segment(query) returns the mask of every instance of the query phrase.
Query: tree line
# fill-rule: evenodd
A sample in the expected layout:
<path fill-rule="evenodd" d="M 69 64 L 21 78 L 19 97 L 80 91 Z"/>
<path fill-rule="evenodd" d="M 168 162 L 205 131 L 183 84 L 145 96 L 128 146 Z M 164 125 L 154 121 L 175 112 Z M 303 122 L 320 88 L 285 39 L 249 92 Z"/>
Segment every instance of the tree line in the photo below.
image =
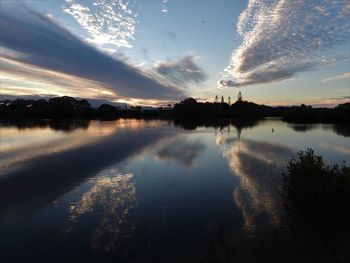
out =
<path fill-rule="evenodd" d="M 27 100 L 23 99 L 0 101 L 0 117 L 28 117 L 51 118 L 76 118 L 91 119 L 95 118 L 106 119 L 116 119 L 120 117 L 159 117 L 196 120 L 201 119 L 240 118 L 245 118 L 280 117 L 289 122 L 302 123 L 349 123 L 350 109 L 350 103 L 340 104 L 333 108 L 314 108 L 310 106 L 303 105 L 297 106 L 285 106 L 273 107 L 246 101 L 237 101 L 231 105 L 224 102 L 204 102 L 206 103 L 198 102 L 192 98 L 188 98 L 174 105 L 174 108 L 143 108 L 140 106 L 125 108 L 115 106 L 108 104 L 102 104 L 97 108 L 93 108 L 87 100 L 83 99 L 80 100 L 67 96 L 57 97 L 46 100 L 42 99 L 38 100 Z"/>

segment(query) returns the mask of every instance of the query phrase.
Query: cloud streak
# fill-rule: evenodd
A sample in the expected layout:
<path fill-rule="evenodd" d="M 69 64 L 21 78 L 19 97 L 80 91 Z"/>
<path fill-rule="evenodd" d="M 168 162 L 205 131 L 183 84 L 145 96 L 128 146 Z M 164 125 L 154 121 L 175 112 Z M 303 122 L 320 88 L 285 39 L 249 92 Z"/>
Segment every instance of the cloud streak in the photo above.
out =
<path fill-rule="evenodd" d="M 168 80 L 177 84 L 181 84 L 192 83 L 198 84 L 204 82 L 207 78 L 207 76 L 203 69 L 196 63 L 194 55 L 189 55 L 175 61 L 164 61 L 156 63 L 155 68 L 158 73 L 168 79 Z"/>
<path fill-rule="evenodd" d="M 326 78 L 322 80 L 322 82 L 326 82 L 338 80 L 346 79 L 350 78 L 350 72 L 349 72 L 339 75 L 331 77 Z"/>
<path fill-rule="evenodd" d="M 30 9 L 24 5 L 15 2 L 3 4 L 0 10 L 0 46 L 6 49 L 11 50 L 13 54 L 8 55 L 7 59 L 39 68 L 48 71 L 73 76 L 80 79 L 84 79 L 96 83 L 96 88 L 101 88 L 109 90 L 115 93 L 118 98 L 152 99 L 167 100 L 176 100 L 183 97 L 183 93 L 173 85 L 160 83 L 162 79 L 132 66 L 120 60 L 112 58 L 100 52 L 96 49 L 82 41 L 65 29 L 59 26 L 46 16 L 40 14 Z M 82 85 L 81 90 L 85 90 Z"/>
<path fill-rule="evenodd" d="M 224 78 L 218 82 L 220 87 L 234 86 L 238 87 L 247 85 L 279 81 L 291 78 L 297 74 L 314 68 L 318 66 L 328 64 L 349 57 L 347 50 L 336 54 L 332 52 L 331 47 L 348 45 L 350 41 L 350 26 L 348 22 L 350 18 L 350 3 L 345 0 L 317 0 L 313 1 L 267 0 L 250 0 L 247 7 L 241 14 L 238 20 L 237 31 L 243 38 L 242 44 L 233 52 L 229 66 L 225 70 Z"/>

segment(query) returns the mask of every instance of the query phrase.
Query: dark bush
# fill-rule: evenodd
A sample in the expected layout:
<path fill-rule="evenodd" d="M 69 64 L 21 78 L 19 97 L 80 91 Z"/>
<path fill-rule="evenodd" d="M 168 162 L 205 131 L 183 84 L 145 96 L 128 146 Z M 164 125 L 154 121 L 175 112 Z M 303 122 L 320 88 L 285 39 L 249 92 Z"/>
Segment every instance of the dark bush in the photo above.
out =
<path fill-rule="evenodd" d="M 283 182 L 283 197 L 289 220 L 293 231 L 297 229 L 312 236 L 328 242 L 341 241 L 349 234 L 350 226 L 350 167 L 345 165 L 341 167 L 337 165 L 330 166 L 326 166 L 321 156 L 316 156 L 312 149 L 308 149 L 298 153 L 298 158 L 290 160 Z"/>
<path fill-rule="evenodd" d="M 119 108 L 116 107 L 108 104 L 102 104 L 98 109 L 98 115 L 100 119 L 106 120 L 110 120 L 118 118 L 120 114 L 120 112 Z"/>

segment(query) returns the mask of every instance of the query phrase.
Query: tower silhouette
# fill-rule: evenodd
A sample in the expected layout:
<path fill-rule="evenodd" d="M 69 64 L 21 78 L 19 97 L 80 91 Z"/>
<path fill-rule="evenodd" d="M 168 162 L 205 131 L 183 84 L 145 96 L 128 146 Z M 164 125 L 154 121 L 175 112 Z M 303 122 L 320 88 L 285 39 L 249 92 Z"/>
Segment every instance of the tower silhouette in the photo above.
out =
<path fill-rule="evenodd" d="M 222 96 L 221 99 L 221 103 L 224 103 L 224 96 Z"/>
<path fill-rule="evenodd" d="M 241 91 L 239 91 L 237 101 L 242 101 L 242 95 Z"/>
<path fill-rule="evenodd" d="M 229 95 L 228 100 L 228 104 L 231 105 L 231 100 Z"/>
<path fill-rule="evenodd" d="M 216 94 L 215 99 L 215 103 L 218 103 L 218 96 Z"/>

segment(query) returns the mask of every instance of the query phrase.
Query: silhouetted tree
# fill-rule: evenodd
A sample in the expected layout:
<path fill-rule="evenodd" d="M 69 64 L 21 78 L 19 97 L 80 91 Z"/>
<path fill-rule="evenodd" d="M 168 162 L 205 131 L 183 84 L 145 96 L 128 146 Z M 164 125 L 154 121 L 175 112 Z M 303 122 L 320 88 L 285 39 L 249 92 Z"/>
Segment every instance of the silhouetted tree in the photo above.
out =
<path fill-rule="evenodd" d="M 118 108 L 108 104 L 102 104 L 98 109 L 98 114 L 99 118 L 108 120 L 109 119 L 114 119 L 120 116 L 120 112 Z"/>

